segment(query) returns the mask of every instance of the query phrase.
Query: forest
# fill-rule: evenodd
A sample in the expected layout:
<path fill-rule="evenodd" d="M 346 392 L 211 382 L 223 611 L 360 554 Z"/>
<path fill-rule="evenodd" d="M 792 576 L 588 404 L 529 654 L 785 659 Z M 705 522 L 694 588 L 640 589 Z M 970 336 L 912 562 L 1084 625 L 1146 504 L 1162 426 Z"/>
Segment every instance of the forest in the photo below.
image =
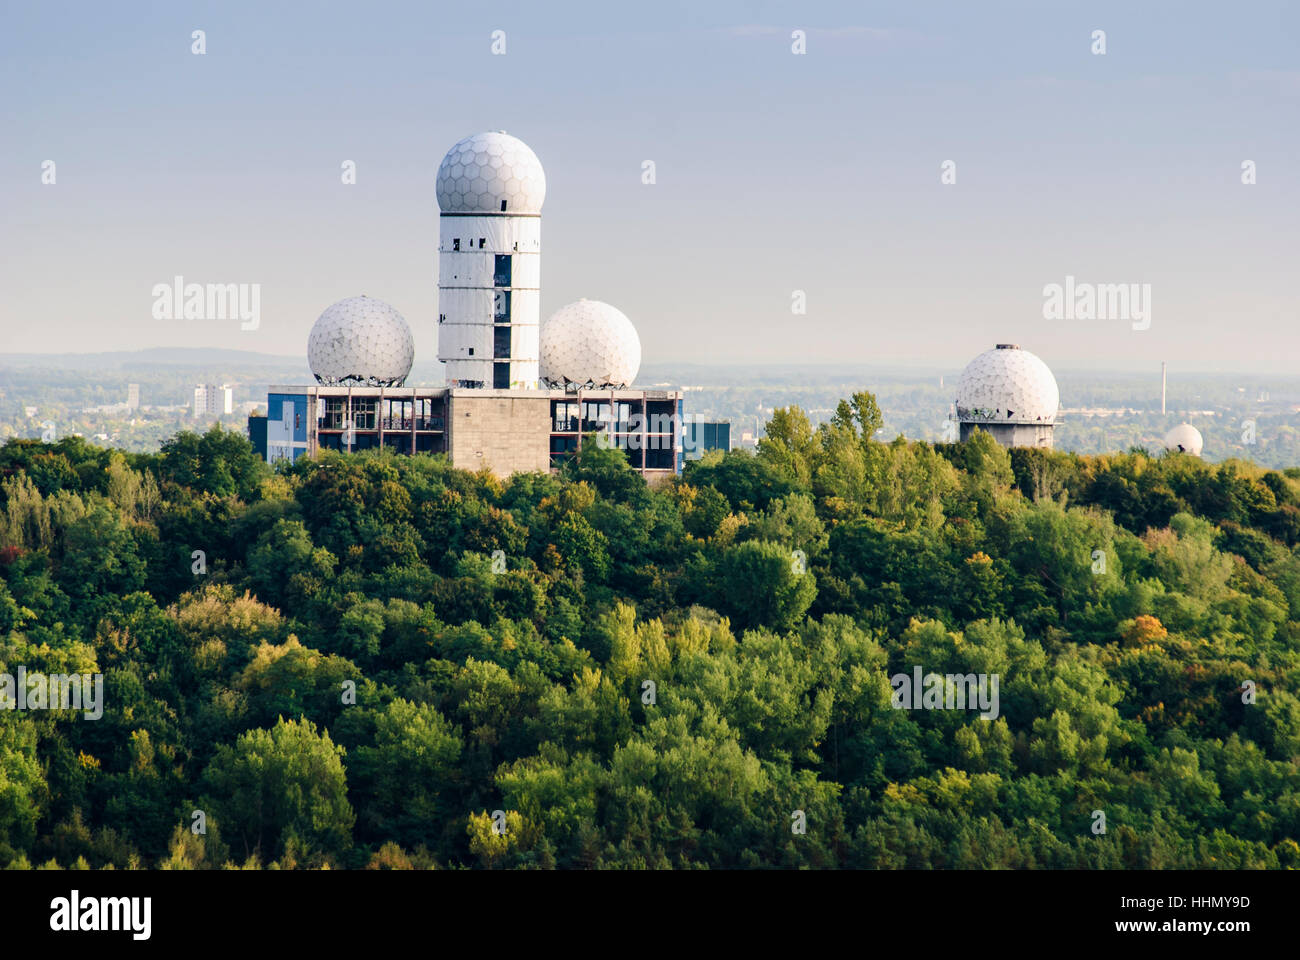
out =
<path fill-rule="evenodd" d="M 556 475 L 458 472 L 441 457 L 335 453 L 269 468 L 235 432 L 177 433 L 156 453 L 120 453 L 70 437 L 51 443 L 13 438 L 0 451 L 0 673 L 102 675 L 102 717 L 61 709 L 0 709 L 0 864 L 11 869 L 818 869 L 1300 868 L 1300 554 L 1300 472 L 1143 451 L 1095 455 L 1003 448 L 982 432 L 963 445 L 876 440 L 882 417 L 872 394 L 860 392 L 816 428 L 798 407 L 776 409 L 756 452 L 712 453 L 652 488 L 614 451 L 591 442 Z M 998 677 L 998 710 L 898 709 L 891 677 L 914 672 Z"/>

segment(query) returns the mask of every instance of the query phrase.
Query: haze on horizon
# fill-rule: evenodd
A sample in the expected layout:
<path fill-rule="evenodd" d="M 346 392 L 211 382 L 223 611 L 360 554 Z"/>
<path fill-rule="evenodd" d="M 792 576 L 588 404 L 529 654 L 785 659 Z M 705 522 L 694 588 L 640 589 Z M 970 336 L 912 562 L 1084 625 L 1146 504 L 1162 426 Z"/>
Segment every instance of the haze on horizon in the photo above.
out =
<path fill-rule="evenodd" d="M 0 154 L 0 283 L 0 354 L 209 347 L 301 356 L 311 324 L 329 303 L 364 292 L 393 304 L 411 323 L 418 364 L 436 360 L 436 170 L 445 150 L 468 133 L 504 128 L 529 143 L 544 163 L 548 184 L 542 231 L 542 316 L 583 295 L 618 305 L 639 328 L 646 363 L 767 363 L 956 368 L 996 342 L 1018 342 L 1059 370 L 1170 370 L 1290 374 L 1300 343 L 1300 298 L 1295 283 L 1300 66 L 1294 44 L 1300 13 L 1278 0 L 1224 6 L 1198 3 L 936 4 L 661 3 L 650 8 L 508 3 L 474 9 L 413 3 L 325 4 L 282 10 L 245 2 L 155 8 L 9 3 L 0 16 L 0 111 L 8 148 Z M 152 288 L 179 275 L 189 282 L 261 284 L 261 326 L 245 332 L 236 321 L 154 320 Z M 1044 320 L 1043 287 L 1070 276 L 1085 284 L 1151 284 L 1151 327 L 1136 331 L 1128 320 Z M 792 30 L 806 31 L 807 54 L 791 54 Z M 507 54 L 491 54 L 493 30 L 506 31 Z M 791 315 L 793 291 L 806 292 L 807 315 Z M 194 29 L 205 30 L 206 55 L 190 53 Z M 340 165 L 355 161 L 357 184 L 341 184 Z M 941 163 L 956 163 L 956 184 L 940 184 Z M 1090 52 L 1095 29 L 1106 31 L 1106 55 Z M 45 160 L 57 163 L 57 184 L 41 184 Z M 1242 162 L 1255 163 L 1258 183 L 1241 183 Z M 642 161 L 655 161 L 656 183 L 642 184 Z"/>

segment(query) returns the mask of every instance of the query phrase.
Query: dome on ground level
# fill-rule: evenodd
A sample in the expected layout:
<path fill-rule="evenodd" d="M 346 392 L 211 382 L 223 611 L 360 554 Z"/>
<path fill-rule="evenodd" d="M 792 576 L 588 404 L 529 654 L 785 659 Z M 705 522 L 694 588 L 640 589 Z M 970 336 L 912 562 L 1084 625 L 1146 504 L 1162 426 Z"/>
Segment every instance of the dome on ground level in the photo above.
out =
<path fill-rule="evenodd" d="M 308 343 L 308 363 L 317 382 L 326 385 L 402 386 L 413 363 L 413 338 L 407 322 L 397 310 L 382 301 L 362 295 L 336 302 L 322 313 L 311 330 Z"/>
<path fill-rule="evenodd" d="M 604 302 L 582 299 L 559 309 L 542 324 L 540 331 L 540 374 L 543 381 L 555 387 L 572 385 L 602 387 L 631 385 L 638 373 L 641 360 L 641 347 L 639 337 L 632 322 L 618 309 Z"/>
<path fill-rule="evenodd" d="M 544 201 L 546 189 L 544 170 L 535 153 L 522 141 L 501 131 L 476 134 L 461 140 L 448 151 L 438 170 L 436 189 L 438 203 L 442 213 L 500 213 L 539 214 Z"/>
<path fill-rule="evenodd" d="M 957 416 L 960 421 L 980 423 L 1031 424 L 1054 424 L 1059 406 L 1059 390 L 1052 372 L 1040 358 L 1014 344 L 999 344 L 995 348 L 980 354 L 965 367 L 958 381 L 956 400 Z"/>
<path fill-rule="evenodd" d="M 1171 429 L 1164 438 L 1164 445 L 1167 450 L 1186 453 L 1195 456 L 1200 456 L 1203 449 L 1203 438 L 1198 429 L 1186 422 Z"/>

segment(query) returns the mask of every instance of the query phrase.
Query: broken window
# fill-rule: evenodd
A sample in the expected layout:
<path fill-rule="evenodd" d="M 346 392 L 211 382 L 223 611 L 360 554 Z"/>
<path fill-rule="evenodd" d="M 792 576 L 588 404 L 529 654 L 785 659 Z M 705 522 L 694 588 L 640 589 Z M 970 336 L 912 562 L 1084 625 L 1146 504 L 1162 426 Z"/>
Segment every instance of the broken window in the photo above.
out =
<path fill-rule="evenodd" d="M 459 238 L 453 238 L 453 251 L 460 251 L 460 242 Z"/>

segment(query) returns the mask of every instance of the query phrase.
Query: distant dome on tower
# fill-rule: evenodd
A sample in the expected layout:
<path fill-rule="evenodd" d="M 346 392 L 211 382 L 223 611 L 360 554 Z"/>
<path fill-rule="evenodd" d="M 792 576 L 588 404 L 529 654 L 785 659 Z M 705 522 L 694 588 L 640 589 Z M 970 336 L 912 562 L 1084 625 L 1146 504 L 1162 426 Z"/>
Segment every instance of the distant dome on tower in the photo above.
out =
<path fill-rule="evenodd" d="M 982 353 L 969 363 L 959 378 L 956 396 L 957 419 L 969 423 L 1054 425 L 1059 406 L 1059 390 L 1052 372 L 1040 358 L 1014 344 L 998 344 L 995 348 Z"/>
<path fill-rule="evenodd" d="M 522 141 L 501 131 L 476 134 L 461 140 L 448 151 L 439 168 L 436 189 L 438 203 L 442 213 L 487 213 L 540 214 L 546 191 L 545 173 L 536 154 Z"/>
<path fill-rule="evenodd" d="M 394 308 L 379 300 L 362 295 L 336 302 L 322 313 L 311 330 L 308 343 L 308 362 L 316 381 L 325 385 L 402 386 L 410 371 L 413 360 L 413 338 L 407 322 Z"/>
<path fill-rule="evenodd" d="M 1165 435 L 1164 442 L 1165 448 L 1172 452 L 1182 452 L 1197 457 L 1201 456 L 1203 448 L 1203 438 L 1198 429 L 1186 422 L 1173 428 Z"/>
<path fill-rule="evenodd" d="M 635 380 L 641 361 L 641 344 L 634 325 L 620 310 L 602 301 L 582 299 L 559 309 L 542 324 L 540 335 L 540 367 L 542 380 L 556 388 L 569 386 L 618 387 L 628 386 Z"/>

